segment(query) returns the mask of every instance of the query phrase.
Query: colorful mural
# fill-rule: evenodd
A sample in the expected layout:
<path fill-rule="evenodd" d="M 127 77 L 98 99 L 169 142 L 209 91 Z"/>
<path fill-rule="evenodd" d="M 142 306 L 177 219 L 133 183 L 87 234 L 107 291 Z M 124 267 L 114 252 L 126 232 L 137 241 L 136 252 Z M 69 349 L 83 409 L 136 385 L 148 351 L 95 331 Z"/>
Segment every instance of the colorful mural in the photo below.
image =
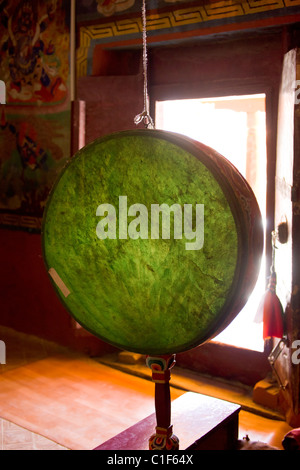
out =
<path fill-rule="evenodd" d="M 50 0 L 44 2 L 27 0 L 13 1 L 2 0 L 0 4 L 0 77 L 5 81 L 7 90 L 7 102 L 14 104 L 34 104 L 45 105 L 61 103 L 67 96 L 69 40 L 68 32 L 65 28 L 65 11 L 59 4 L 59 0 Z"/>
<path fill-rule="evenodd" d="M 43 211 L 48 194 L 60 170 L 69 156 L 70 150 L 70 110 L 69 87 L 69 10 L 70 2 L 63 0 L 49 0 L 45 1 L 29 0 L 0 0 L 0 78 L 6 85 L 6 105 L 2 105 L 0 117 L 0 225 L 40 231 Z"/>
<path fill-rule="evenodd" d="M 2 110 L 0 126 L 0 225 L 19 227 L 26 227 L 39 230 L 41 226 L 41 219 L 48 194 L 60 170 L 65 163 L 65 159 L 69 154 L 70 113 L 68 111 L 49 114 L 31 113 L 26 115 L 20 114 L 11 114 Z"/>

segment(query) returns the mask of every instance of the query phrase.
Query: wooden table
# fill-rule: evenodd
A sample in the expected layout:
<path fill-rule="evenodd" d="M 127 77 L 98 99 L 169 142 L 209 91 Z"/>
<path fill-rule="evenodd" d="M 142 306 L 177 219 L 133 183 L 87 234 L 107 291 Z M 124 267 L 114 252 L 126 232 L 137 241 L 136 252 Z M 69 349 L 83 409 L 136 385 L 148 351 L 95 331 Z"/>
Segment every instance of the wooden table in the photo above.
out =
<path fill-rule="evenodd" d="M 239 405 L 193 392 L 187 392 L 172 402 L 172 415 L 173 433 L 179 437 L 179 450 L 227 450 L 234 449 L 238 438 L 238 417 L 240 409 Z M 95 448 L 94 450 L 148 450 L 148 444 L 149 438 L 155 430 L 156 422 L 156 415 L 154 413 L 112 438 Z"/>

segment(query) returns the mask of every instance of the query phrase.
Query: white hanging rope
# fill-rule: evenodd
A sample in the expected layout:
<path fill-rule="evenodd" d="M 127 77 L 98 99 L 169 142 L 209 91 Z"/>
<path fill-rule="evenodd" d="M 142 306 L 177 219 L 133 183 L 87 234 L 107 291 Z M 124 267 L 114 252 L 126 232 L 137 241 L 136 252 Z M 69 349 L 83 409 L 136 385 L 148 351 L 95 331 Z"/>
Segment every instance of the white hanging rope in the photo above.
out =
<path fill-rule="evenodd" d="M 142 7 L 142 13 L 143 35 L 143 65 L 144 87 L 144 107 L 143 112 L 134 117 L 134 123 L 137 125 L 143 121 L 146 128 L 151 127 L 149 128 L 154 128 L 154 124 L 152 119 L 150 115 L 149 107 L 148 86 L 148 69 L 147 64 L 148 66 L 147 53 L 147 36 L 146 13 L 146 0 L 143 0 Z"/>

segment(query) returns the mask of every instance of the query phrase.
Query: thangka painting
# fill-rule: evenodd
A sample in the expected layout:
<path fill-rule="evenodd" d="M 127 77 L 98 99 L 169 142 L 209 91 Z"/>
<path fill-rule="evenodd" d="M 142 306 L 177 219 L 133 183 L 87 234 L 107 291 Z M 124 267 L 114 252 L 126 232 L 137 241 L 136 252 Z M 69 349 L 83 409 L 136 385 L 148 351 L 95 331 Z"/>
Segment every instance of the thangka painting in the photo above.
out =
<path fill-rule="evenodd" d="M 61 0 L 0 0 L 0 78 L 6 85 L 6 104 L 1 106 L 0 123 L 0 226 L 22 228 L 39 231 L 44 208 L 49 192 L 54 182 L 70 153 L 69 42 L 70 1 Z"/>

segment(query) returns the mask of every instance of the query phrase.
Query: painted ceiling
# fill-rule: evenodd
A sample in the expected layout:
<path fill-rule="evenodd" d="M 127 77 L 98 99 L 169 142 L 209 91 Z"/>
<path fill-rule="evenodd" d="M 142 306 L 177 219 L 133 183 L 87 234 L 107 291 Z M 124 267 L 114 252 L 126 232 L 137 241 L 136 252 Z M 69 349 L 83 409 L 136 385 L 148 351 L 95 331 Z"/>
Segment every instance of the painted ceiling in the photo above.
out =
<path fill-rule="evenodd" d="M 186 38 L 197 38 L 222 33 L 230 33 L 236 31 L 263 28 L 293 23 L 300 22 L 300 0 L 230 0 L 226 1 L 216 0 L 146 0 L 147 24 L 147 35 L 149 44 L 163 44 L 170 41 L 179 42 Z M 142 19 L 142 0 L 77 0 L 76 6 L 78 31 L 79 35 L 77 62 L 79 76 L 89 74 L 94 47 L 100 44 L 103 48 L 120 47 L 129 47 L 141 43 L 141 37 L 143 28 Z"/>

